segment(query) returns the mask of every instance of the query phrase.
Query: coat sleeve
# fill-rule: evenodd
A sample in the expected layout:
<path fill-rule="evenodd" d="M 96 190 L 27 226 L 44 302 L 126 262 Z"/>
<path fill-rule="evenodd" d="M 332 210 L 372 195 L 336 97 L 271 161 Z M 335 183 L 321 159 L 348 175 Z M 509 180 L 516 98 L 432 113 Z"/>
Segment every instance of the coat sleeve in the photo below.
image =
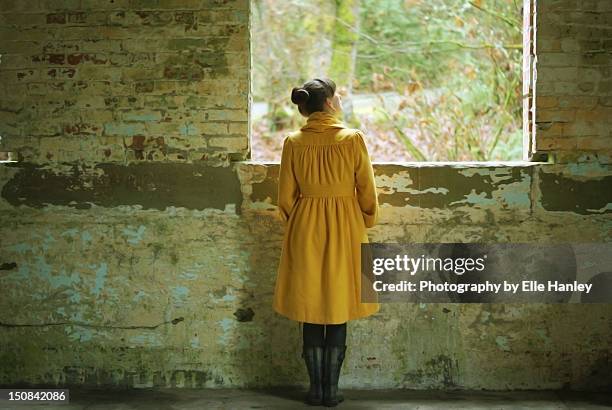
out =
<path fill-rule="evenodd" d="M 354 171 L 356 186 L 356 194 L 363 217 L 366 228 L 372 227 L 378 222 L 379 207 L 376 184 L 374 176 L 374 172 L 366 145 L 361 131 L 358 131 L 355 136 L 354 143 L 355 166 Z"/>
<path fill-rule="evenodd" d="M 299 189 L 295 175 L 292 158 L 292 148 L 291 141 L 288 136 L 283 140 L 283 145 L 279 170 L 278 185 L 278 215 L 282 222 L 286 224 L 288 222 L 289 216 L 294 205 L 298 198 L 299 193 Z"/>

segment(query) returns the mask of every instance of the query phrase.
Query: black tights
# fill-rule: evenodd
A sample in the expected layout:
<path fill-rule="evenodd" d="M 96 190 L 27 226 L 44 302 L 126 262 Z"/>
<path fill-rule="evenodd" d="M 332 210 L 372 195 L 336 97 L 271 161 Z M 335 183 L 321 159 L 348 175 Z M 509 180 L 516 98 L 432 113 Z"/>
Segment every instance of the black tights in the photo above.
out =
<path fill-rule="evenodd" d="M 325 345 L 330 346 L 344 346 L 346 343 L 346 337 L 347 323 L 337 324 L 329 324 L 325 325 L 321 324 L 315 324 L 304 322 L 303 325 L 303 344 L 309 346 L 321 346 Z M 324 336 L 324 329 L 326 334 Z"/>

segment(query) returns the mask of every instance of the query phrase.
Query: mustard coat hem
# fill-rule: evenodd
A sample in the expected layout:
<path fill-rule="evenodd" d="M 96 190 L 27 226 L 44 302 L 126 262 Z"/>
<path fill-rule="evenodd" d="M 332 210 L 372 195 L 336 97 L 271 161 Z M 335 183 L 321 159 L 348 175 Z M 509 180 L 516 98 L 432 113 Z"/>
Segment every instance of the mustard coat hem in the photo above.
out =
<path fill-rule="evenodd" d="M 313 314 L 309 314 L 295 315 L 290 308 L 286 310 L 274 303 L 273 308 L 275 312 L 291 320 L 292 320 L 304 323 L 321 324 L 341 324 L 349 321 L 368 317 L 380 311 L 380 303 L 362 303 L 363 306 L 357 311 L 345 316 L 340 315 L 334 318 L 330 321 L 319 315 Z"/>

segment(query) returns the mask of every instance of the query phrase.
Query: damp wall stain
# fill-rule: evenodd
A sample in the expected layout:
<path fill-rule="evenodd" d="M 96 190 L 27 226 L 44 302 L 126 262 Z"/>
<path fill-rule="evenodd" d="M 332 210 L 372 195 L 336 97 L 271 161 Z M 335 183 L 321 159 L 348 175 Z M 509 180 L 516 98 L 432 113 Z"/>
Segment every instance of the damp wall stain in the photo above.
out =
<path fill-rule="evenodd" d="M 8 166 L 16 171 L 11 179 L 2 186 L 1 197 L 13 206 L 25 205 L 35 208 L 42 208 L 47 204 L 70 206 L 79 209 L 88 209 L 93 205 L 107 207 L 126 205 L 137 205 L 145 209 L 155 209 L 162 210 L 169 206 L 196 209 L 214 208 L 224 210 L 229 204 L 239 212 L 242 200 L 238 175 L 229 167 L 218 167 L 199 164 L 155 163 L 141 163 L 124 166 L 120 165 L 99 163 L 89 169 L 75 165 L 69 172 L 56 172 L 46 167 L 22 163 Z"/>
<path fill-rule="evenodd" d="M 271 300 L 284 230 L 274 211 L 279 164 L 239 163 L 225 170 L 201 165 L 136 167 L 126 166 L 56 169 L 14 166 L 2 168 L 0 266 L 0 359 L 4 364 L 0 376 L 3 383 L 40 381 L 81 385 L 196 387 L 268 386 L 303 380 L 303 367 L 299 359 L 299 327 L 272 311 Z M 611 384 L 610 374 L 601 370 L 608 353 L 612 313 L 606 305 L 519 305 L 511 307 L 482 304 L 384 304 L 380 312 L 365 321 L 353 323 L 345 383 L 350 387 L 465 388 L 551 388 L 567 386 L 607 387 Z M 462 242 L 503 239 L 509 241 L 610 241 L 610 211 L 590 212 L 605 201 L 609 170 L 599 167 L 573 175 L 576 168 L 540 165 L 509 167 L 416 167 L 393 165 L 374 165 L 381 206 L 381 223 L 368 231 L 369 241 Z M 599 199 L 574 197 L 581 183 L 600 192 Z M 568 192 L 555 178 L 573 186 Z M 583 203 L 578 212 L 566 204 Z M 515 367 L 515 360 L 535 365 Z M 79 357 L 78 365 L 65 358 Z M 91 201 L 96 207 L 78 207 Z M 576 372 L 563 372 L 569 364 Z"/>

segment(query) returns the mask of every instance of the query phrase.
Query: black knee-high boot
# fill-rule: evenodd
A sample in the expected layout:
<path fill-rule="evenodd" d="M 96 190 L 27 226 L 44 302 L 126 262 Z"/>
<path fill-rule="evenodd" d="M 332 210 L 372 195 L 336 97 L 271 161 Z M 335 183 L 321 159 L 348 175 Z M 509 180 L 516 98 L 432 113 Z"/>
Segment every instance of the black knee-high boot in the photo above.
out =
<path fill-rule="evenodd" d="M 323 395 L 323 404 L 328 407 L 334 407 L 344 400 L 344 396 L 338 392 L 338 385 L 341 368 L 343 363 L 347 346 L 327 346 L 326 344 L 324 354 L 324 358 Z"/>
<path fill-rule="evenodd" d="M 303 340 L 303 350 L 302 354 L 307 368 L 310 381 L 309 391 L 305 398 L 304 402 L 311 405 L 321 405 L 323 400 L 323 379 L 324 337 L 324 325 L 304 323 L 303 328 L 304 335 Z"/>
<path fill-rule="evenodd" d="M 304 358 L 308 372 L 310 383 L 309 391 L 306 396 L 304 402 L 311 405 L 321 405 L 323 400 L 323 368 L 324 346 L 304 346 L 302 357 Z"/>

